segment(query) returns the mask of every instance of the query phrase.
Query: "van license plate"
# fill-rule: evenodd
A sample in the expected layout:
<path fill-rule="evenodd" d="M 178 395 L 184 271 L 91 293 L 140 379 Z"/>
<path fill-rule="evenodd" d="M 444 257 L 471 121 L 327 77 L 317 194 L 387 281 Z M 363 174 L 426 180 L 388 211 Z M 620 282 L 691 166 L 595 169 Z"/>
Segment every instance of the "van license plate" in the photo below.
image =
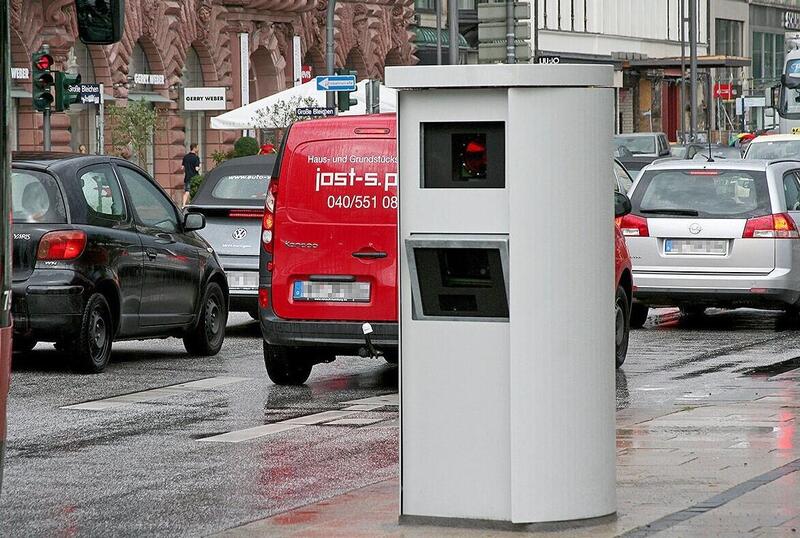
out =
<path fill-rule="evenodd" d="M 293 288 L 293 300 L 298 301 L 352 302 L 369 302 L 370 298 L 370 282 L 327 282 L 305 281 L 295 281 Z"/>
<path fill-rule="evenodd" d="M 714 255 L 723 256 L 727 254 L 728 240 L 723 240 L 665 239 L 664 244 L 664 253 L 667 255 Z"/>
<path fill-rule="evenodd" d="M 258 289 L 259 277 L 257 272 L 251 271 L 230 271 L 226 273 L 229 289 Z"/>

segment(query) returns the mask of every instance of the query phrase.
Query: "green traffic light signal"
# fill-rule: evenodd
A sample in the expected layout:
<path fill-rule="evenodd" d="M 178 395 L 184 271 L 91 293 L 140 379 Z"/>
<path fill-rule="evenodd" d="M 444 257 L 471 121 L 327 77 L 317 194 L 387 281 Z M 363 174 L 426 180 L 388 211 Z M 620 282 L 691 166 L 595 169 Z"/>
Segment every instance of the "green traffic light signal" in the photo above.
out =
<path fill-rule="evenodd" d="M 55 83 L 55 107 L 56 111 L 61 112 L 69 109 L 71 104 L 77 104 L 80 100 L 80 86 L 81 78 L 80 74 L 76 74 L 60 72 L 56 72 Z"/>
<path fill-rule="evenodd" d="M 54 82 L 51 70 L 53 63 L 53 58 L 46 50 L 42 49 L 32 54 L 32 69 L 33 103 L 36 110 L 42 112 L 49 109 L 54 99 L 50 89 Z"/>
<path fill-rule="evenodd" d="M 337 91 L 337 107 L 339 112 L 343 112 L 348 111 L 351 107 L 356 105 L 358 101 L 355 97 L 351 97 L 350 94 L 356 92 L 344 91 Z M 337 75 L 351 75 L 357 78 L 357 72 L 345 69 L 336 69 L 335 71 Z"/>

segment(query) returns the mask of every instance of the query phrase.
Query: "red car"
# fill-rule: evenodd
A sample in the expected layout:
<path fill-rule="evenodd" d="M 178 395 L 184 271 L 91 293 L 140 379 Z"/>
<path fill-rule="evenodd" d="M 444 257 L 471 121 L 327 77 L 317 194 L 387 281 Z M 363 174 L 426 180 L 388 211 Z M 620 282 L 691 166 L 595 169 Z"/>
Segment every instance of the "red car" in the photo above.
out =
<path fill-rule="evenodd" d="M 259 317 L 264 343 L 264 360 L 269 379 L 278 384 L 303 384 L 316 363 L 333 361 L 336 355 L 373 356 L 378 349 L 389 362 L 397 362 L 398 323 L 397 256 L 397 192 L 396 117 L 393 113 L 298 122 L 289 129 L 279 152 L 269 185 L 262 227 L 259 284 Z M 616 230 L 616 271 L 617 367 L 623 363 L 627 349 L 632 290 L 631 266 L 623 236 Z M 630 203 L 623 193 L 618 195 L 618 217 L 630 210 Z M 364 322 L 372 331 L 365 337 Z"/>
<path fill-rule="evenodd" d="M 631 211 L 631 202 L 623 192 L 615 191 L 615 281 L 616 285 L 615 304 L 615 336 L 616 352 L 615 357 L 616 369 L 624 363 L 626 357 L 629 338 L 633 285 L 631 261 L 624 237 L 619 227 L 619 220 Z"/>
<path fill-rule="evenodd" d="M 337 354 L 371 356 L 379 349 L 388 362 L 397 362 L 398 325 L 397 320 L 397 184 L 396 116 L 392 113 L 298 122 L 291 126 L 280 149 L 270 181 L 262 227 L 259 287 L 259 315 L 264 342 L 264 360 L 269 377 L 277 384 L 303 384 L 315 363 L 332 361 Z M 369 322 L 371 333 L 365 337 L 364 322 Z"/>

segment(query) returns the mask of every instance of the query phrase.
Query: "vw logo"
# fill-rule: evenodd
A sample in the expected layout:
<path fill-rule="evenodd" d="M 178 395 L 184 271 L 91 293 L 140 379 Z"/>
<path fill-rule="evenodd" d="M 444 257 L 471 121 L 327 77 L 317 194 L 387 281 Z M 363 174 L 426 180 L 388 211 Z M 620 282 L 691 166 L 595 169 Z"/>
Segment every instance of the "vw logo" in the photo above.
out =
<path fill-rule="evenodd" d="M 693 234 L 697 234 L 701 232 L 702 230 L 702 226 L 698 223 L 692 223 L 689 227 L 689 232 Z"/>
<path fill-rule="evenodd" d="M 245 238 L 247 234 L 247 230 L 244 228 L 238 228 L 233 231 L 232 236 L 235 240 L 240 240 Z"/>

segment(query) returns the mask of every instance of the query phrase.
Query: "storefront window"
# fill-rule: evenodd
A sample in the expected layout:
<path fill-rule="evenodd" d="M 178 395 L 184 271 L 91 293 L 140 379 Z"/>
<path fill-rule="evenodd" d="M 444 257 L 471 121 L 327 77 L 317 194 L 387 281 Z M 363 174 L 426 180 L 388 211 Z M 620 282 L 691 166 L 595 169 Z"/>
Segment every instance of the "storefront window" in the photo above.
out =
<path fill-rule="evenodd" d="M 129 81 L 129 99 L 138 99 L 137 93 L 153 90 L 151 85 L 135 84 L 133 78 L 135 74 L 151 74 L 150 66 L 145 53 L 141 45 L 137 42 L 133 48 L 129 65 L 128 77 Z M 150 139 L 147 147 L 145 163 L 138 162 L 137 156 L 133 155 L 131 160 L 146 170 L 151 174 L 154 174 L 154 134 L 151 129 L 150 135 Z M 148 106 L 153 107 L 152 102 L 148 102 Z"/>
<path fill-rule="evenodd" d="M 204 111 L 188 111 L 184 110 L 182 114 L 184 122 L 185 142 L 185 151 L 189 151 L 191 143 L 197 143 L 199 148 L 199 155 L 201 162 L 204 162 L 205 152 L 204 141 L 206 117 Z M 204 83 L 201 64 L 199 57 L 194 47 L 191 47 L 188 52 L 182 75 L 182 87 L 189 88 L 204 87 Z"/>
<path fill-rule="evenodd" d="M 436 1 L 438 0 L 415 0 L 415 9 L 418 11 L 435 11 Z"/>

